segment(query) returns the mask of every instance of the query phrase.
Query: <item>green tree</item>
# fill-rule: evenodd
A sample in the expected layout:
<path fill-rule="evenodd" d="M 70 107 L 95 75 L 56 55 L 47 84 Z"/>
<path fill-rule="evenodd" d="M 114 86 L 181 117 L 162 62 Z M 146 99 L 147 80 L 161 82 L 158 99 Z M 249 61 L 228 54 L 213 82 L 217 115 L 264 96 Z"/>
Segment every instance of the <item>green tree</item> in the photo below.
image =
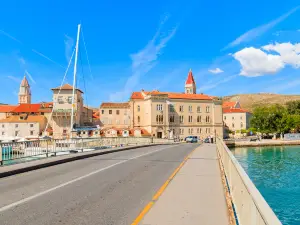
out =
<path fill-rule="evenodd" d="M 288 113 L 288 114 L 293 115 L 300 115 L 300 100 L 295 100 L 297 101 L 291 101 L 286 104 L 287 109 Z"/>

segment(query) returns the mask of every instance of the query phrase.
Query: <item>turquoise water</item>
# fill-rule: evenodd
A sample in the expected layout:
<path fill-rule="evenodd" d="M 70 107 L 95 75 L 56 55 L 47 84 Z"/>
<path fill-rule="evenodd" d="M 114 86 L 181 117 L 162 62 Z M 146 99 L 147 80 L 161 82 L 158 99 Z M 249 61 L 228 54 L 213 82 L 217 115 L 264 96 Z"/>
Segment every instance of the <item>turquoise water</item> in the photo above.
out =
<path fill-rule="evenodd" d="M 231 149 L 233 153 L 263 196 L 280 220 L 285 225 L 300 225 L 300 146 L 281 146 L 279 147 L 258 147 L 236 148 Z"/>

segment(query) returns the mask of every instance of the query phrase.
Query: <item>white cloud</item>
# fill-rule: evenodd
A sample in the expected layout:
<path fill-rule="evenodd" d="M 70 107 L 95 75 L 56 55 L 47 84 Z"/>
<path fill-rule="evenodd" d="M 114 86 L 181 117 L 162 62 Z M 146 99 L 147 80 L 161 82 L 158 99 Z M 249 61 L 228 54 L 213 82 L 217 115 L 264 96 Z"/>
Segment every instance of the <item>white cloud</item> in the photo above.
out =
<path fill-rule="evenodd" d="M 165 37 L 163 32 L 161 31 L 165 23 L 168 19 L 170 15 L 166 15 L 163 19 L 158 28 L 158 29 L 152 39 L 148 43 L 145 47 L 138 52 L 134 54 L 130 55 L 132 62 L 131 69 L 132 67 L 132 72 L 131 76 L 127 80 L 125 86 L 121 91 L 114 93 L 110 95 L 110 101 L 121 101 L 125 100 L 138 84 L 141 77 L 145 75 L 157 64 L 157 60 L 159 56 L 162 52 L 163 48 L 165 48 L 167 44 L 173 37 L 176 33 L 178 27 L 177 26 L 168 32 L 168 33 Z"/>
<path fill-rule="evenodd" d="M 239 44 L 248 42 L 262 35 L 269 30 L 278 24 L 286 19 L 300 8 L 300 6 L 297 6 L 285 14 L 274 20 L 268 23 L 252 29 L 243 34 L 236 39 L 225 47 L 225 48 L 221 49 L 223 50 L 239 45 Z"/>
<path fill-rule="evenodd" d="M 27 76 L 28 76 L 32 83 L 36 84 L 36 82 L 33 78 L 31 74 L 26 70 L 25 72 Z"/>
<path fill-rule="evenodd" d="M 299 68 L 300 64 L 300 54 L 299 56 L 300 50 L 300 43 L 298 43 L 294 45 L 289 42 L 288 43 L 284 43 L 278 44 L 280 43 L 270 44 L 262 47 L 262 48 L 267 51 L 271 52 L 275 52 L 279 54 L 283 62 L 292 66 L 295 68 Z"/>
<path fill-rule="evenodd" d="M 245 48 L 239 51 L 232 55 L 235 59 L 239 61 L 242 67 L 240 74 L 241 75 L 252 77 L 257 76 L 268 74 L 274 74 L 278 72 L 286 66 L 288 65 L 296 68 L 300 68 L 300 43 L 293 44 L 289 42 L 285 43 L 278 43 L 266 45 L 261 47 L 260 49 L 251 47 L 249 48 Z"/>
<path fill-rule="evenodd" d="M 26 64 L 26 62 L 24 58 L 23 57 L 19 57 L 18 59 L 21 64 L 21 65 L 25 66 Z"/>
<path fill-rule="evenodd" d="M 276 55 L 268 54 L 264 52 L 260 49 L 256 49 L 256 48 L 251 47 L 249 48 L 245 48 L 238 52 L 234 54 L 233 55 L 234 58 L 239 61 L 242 67 L 240 74 L 241 75 L 252 77 L 259 76 L 265 74 L 273 74 L 284 68 L 284 63 L 279 55 Z"/>
<path fill-rule="evenodd" d="M 197 88 L 197 92 L 204 92 L 211 89 L 215 88 L 221 84 L 228 82 L 238 76 L 239 75 L 234 75 L 230 76 L 216 82 L 210 82 L 205 85 L 201 86 L 198 90 Z"/>
<path fill-rule="evenodd" d="M 65 55 L 67 62 L 69 62 L 72 55 L 72 50 L 74 43 L 74 42 L 73 38 L 72 38 L 67 35 L 65 35 L 64 43 L 65 45 Z"/>
<path fill-rule="evenodd" d="M 210 73 L 217 74 L 225 72 L 222 70 L 223 69 L 218 68 L 214 69 L 208 70 Z"/>
<path fill-rule="evenodd" d="M 13 76 L 8 76 L 6 77 L 18 83 L 21 83 L 21 79 L 17 77 Z"/>

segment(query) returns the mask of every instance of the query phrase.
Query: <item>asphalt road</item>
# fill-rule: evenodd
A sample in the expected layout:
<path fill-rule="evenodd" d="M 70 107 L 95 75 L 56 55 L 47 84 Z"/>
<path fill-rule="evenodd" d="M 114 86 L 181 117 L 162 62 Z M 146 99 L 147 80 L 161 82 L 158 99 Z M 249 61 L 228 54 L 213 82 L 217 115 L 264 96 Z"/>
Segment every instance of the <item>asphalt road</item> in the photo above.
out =
<path fill-rule="evenodd" d="M 156 192 L 188 154 L 199 145 L 197 144 L 182 144 L 174 146 L 174 145 L 146 147 L 132 150 L 104 155 L 72 162 L 0 179 L 0 225 L 22 225 L 26 224 L 35 225 L 61 224 L 76 225 L 118 225 L 131 224 L 136 217 Z"/>

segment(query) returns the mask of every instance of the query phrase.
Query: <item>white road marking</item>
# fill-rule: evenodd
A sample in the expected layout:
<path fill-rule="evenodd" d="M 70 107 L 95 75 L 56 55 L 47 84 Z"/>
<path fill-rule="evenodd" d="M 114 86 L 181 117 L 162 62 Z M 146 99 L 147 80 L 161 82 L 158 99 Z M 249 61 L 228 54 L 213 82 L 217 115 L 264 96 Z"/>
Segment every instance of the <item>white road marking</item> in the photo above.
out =
<path fill-rule="evenodd" d="M 1 212 L 5 211 L 14 207 L 25 203 L 41 196 L 71 184 L 93 175 L 101 172 L 108 169 L 113 167 L 138 158 L 157 152 L 176 146 L 178 145 L 172 145 L 167 147 L 166 147 L 153 151 L 143 154 L 133 157 L 111 165 L 92 172 L 82 176 L 69 181 L 61 184 L 52 188 L 36 194 L 32 196 L 28 197 L 0 208 L 0 212 Z"/>

